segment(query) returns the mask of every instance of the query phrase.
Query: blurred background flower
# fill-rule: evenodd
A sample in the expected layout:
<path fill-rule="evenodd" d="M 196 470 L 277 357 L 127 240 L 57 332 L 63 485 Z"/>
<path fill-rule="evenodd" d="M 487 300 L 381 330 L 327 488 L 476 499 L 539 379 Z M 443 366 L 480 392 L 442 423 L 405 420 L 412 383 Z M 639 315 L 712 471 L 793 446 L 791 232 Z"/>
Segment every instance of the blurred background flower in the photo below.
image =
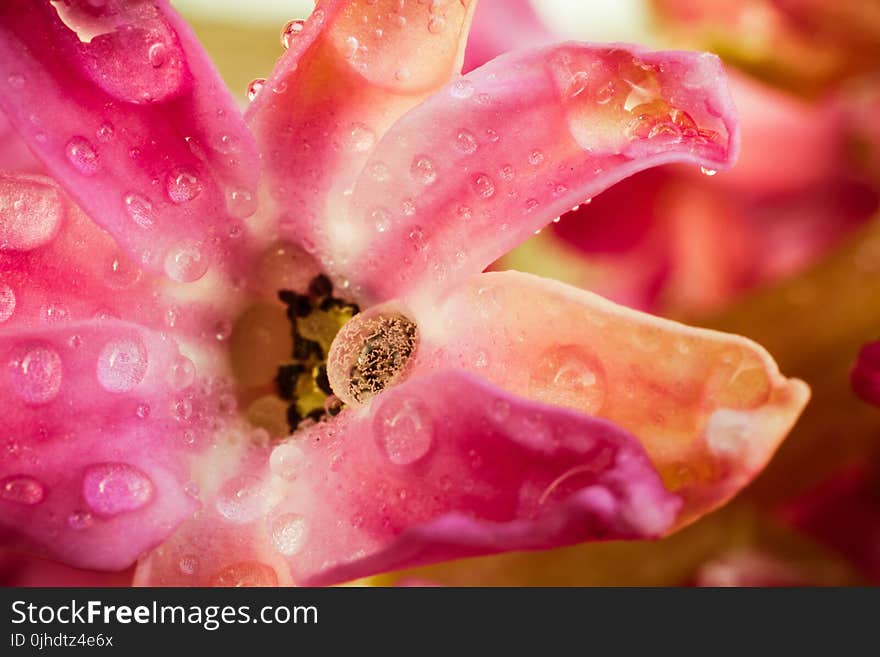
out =
<path fill-rule="evenodd" d="M 514 554 L 462 561 L 374 579 L 385 585 L 401 580 L 460 585 L 787 585 L 880 583 L 880 409 L 855 395 L 851 382 L 877 390 L 876 349 L 868 351 L 850 377 L 862 346 L 880 336 L 880 2 L 847 0 L 480 0 L 466 65 L 472 68 L 509 49 L 564 39 L 637 42 L 654 47 L 713 50 L 725 60 L 744 128 L 740 164 L 730 172 L 701 174 L 671 166 L 638 174 L 566 215 L 495 265 L 557 278 L 653 313 L 744 335 L 766 346 L 785 372 L 808 381 L 814 396 L 803 418 L 761 477 L 732 503 L 669 538 L 654 542 L 590 544 L 547 552 Z M 267 75 L 283 51 L 279 32 L 288 20 L 309 15 L 312 0 L 178 0 L 173 4 L 185 15 L 243 106 L 250 80 Z M 91 574 L 0 553 L 0 580 L 7 584 L 86 583 Z M 101 577 L 108 584 L 126 582 L 123 574 Z"/>

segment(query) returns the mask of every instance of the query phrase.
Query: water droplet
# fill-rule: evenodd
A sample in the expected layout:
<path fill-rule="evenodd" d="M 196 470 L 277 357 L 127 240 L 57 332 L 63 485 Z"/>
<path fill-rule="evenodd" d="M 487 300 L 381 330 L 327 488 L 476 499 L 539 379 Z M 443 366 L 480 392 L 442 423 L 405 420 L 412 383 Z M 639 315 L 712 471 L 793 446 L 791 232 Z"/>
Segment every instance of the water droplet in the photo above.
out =
<path fill-rule="evenodd" d="M 404 81 L 408 80 L 411 76 L 411 70 L 407 67 L 399 67 L 395 72 L 395 78 L 399 81 Z"/>
<path fill-rule="evenodd" d="M 574 98 L 580 95 L 587 87 L 589 80 L 588 74 L 584 71 L 577 71 L 570 78 L 567 90 L 567 94 L 569 98 Z"/>
<path fill-rule="evenodd" d="M 158 42 L 151 45 L 148 51 L 148 57 L 151 65 L 155 68 L 160 68 L 167 62 L 167 48 L 165 44 L 160 42 Z"/>
<path fill-rule="evenodd" d="M 96 137 L 101 143 L 106 143 L 112 140 L 114 136 L 114 129 L 111 123 L 103 123 L 96 131 Z"/>
<path fill-rule="evenodd" d="M 533 150 L 529 155 L 528 159 L 529 163 L 534 166 L 538 166 L 544 162 L 545 157 L 542 151 L 538 150 Z"/>
<path fill-rule="evenodd" d="M 143 379 L 146 373 L 148 362 L 147 352 L 139 337 L 114 340 L 106 344 L 100 353 L 97 363 L 97 376 L 100 383 L 108 392 L 119 393 L 128 392 L 134 389 Z"/>
<path fill-rule="evenodd" d="M 455 144 L 456 148 L 461 152 L 468 155 L 474 153 L 478 147 L 477 141 L 474 135 L 470 132 L 462 128 L 457 134 Z"/>
<path fill-rule="evenodd" d="M 195 380 L 196 369 L 193 361 L 183 355 L 178 355 L 175 359 L 169 371 L 169 380 L 172 387 L 178 391 L 188 388 Z"/>
<path fill-rule="evenodd" d="M 577 409 L 588 414 L 596 414 L 604 405 L 606 393 L 606 384 L 604 371 L 598 359 L 583 348 L 572 345 L 550 347 L 544 351 L 536 361 L 529 378 L 529 397 L 552 404 Z"/>
<path fill-rule="evenodd" d="M 138 468 L 132 465 L 123 463 L 103 463 L 88 467 L 83 478 L 82 491 L 83 497 L 91 510 L 101 515 L 111 516 L 140 509 L 152 500 L 154 493 L 154 486 L 151 480 Z"/>
<path fill-rule="evenodd" d="M 262 515 L 264 502 L 264 493 L 262 482 L 257 477 L 250 475 L 243 475 L 229 480 L 223 485 L 216 503 L 217 511 L 225 518 L 236 523 L 246 523 L 254 520 Z"/>
<path fill-rule="evenodd" d="M 169 278 L 181 282 L 191 282 L 199 279 L 208 271 L 208 260 L 198 243 L 191 241 L 186 241 L 172 248 L 167 252 L 164 262 L 164 269 Z"/>
<path fill-rule="evenodd" d="M 429 409 L 421 400 L 397 395 L 384 400 L 374 415 L 373 430 L 378 445 L 389 461 L 396 465 L 410 465 L 421 459 L 429 452 L 434 440 L 434 428 Z"/>
<path fill-rule="evenodd" d="M 186 575 L 191 575 L 195 573 L 198 567 L 198 558 L 194 555 L 184 555 L 180 558 L 178 566 L 179 566 L 180 572 Z"/>
<path fill-rule="evenodd" d="M 49 402 L 56 397 L 60 389 L 62 378 L 62 361 L 57 351 L 49 346 L 19 347 L 9 363 L 11 381 L 14 391 L 26 402 L 32 404 L 41 404 Z"/>
<path fill-rule="evenodd" d="M 437 178 L 437 174 L 433 162 L 427 157 L 422 155 L 414 157 L 410 170 L 412 176 L 416 181 L 426 185 L 433 184 Z"/>
<path fill-rule="evenodd" d="M 463 221 L 469 221 L 472 217 L 472 210 L 469 206 L 465 205 L 459 205 L 456 211 L 457 218 Z"/>
<path fill-rule="evenodd" d="M 257 203 L 253 194 L 249 191 L 241 189 L 233 189 L 228 191 L 227 196 L 227 209 L 231 216 L 240 219 L 245 219 L 253 215 L 257 209 Z"/>
<path fill-rule="evenodd" d="M 275 570 L 269 565 L 254 561 L 243 561 L 226 566 L 215 573 L 210 580 L 210 586 L 215 587 L 277 587 L 279 583 Z"/>
<path fill-rule="evenodd" d="M 372 178 L 378 182 L 387 182 L 390 178 L 390 170 L 387 164 L 383 162 L 375 162 L 369 166 L 369 173 Z"/>
<path fill-rule="evenodd" d="M 483 198 L 491 198 L 495 192 L 495 184 L 491 177 L 486 174 L 477 174 L 472 180 L 472 186 L 477 195 Z"/>
<path fill-rule="evenodd" d="M 474 92 L 474 87 L 472 82 L 465 78 L 460 78 L 451 83 L 450 88 L 450 93 L 454 98 L 463 99 L 470 98 Z"/>
<path fill-rule="evenodd" d="M 512 180 L 515 176 L 515 170 L 513 166 L 509 165 L 504 165 L 500 170 L 500 175 L 502 179 L 507 181 Z"/>
<path fill-rule="evenodd" d="M 39 481 L 32 477 L 25 475 L 15 475 L 4 478 L 0 483 L 0 499 L 18 504 L 27 505 L 35 505 L 41 502 L 45 496 L 45 489 Z"/>
<path fill-rule="evenodd" d="M 166 188 L 167 194 L 171 201 L 178 204 L 190 201 L 197 197 L 202 190 L 202 186 L 197 176 L 191 172 L 186 170 L 177 170 L 168 175 Z"/>
<path fill-rule="evenodd" d="M 138 194 L 130 193 L 125 196 L 124 201 L 126 211 L 133 220 L 140 226 L 144 228 L 149 228 L 153 226 L 154 222 L 154 215 L 152 203 L 148 199 Z"/>
<path fill-rule="evenodd" d="M 136 414 L 139 419 L 144 419 L 148 418 L 151 412 L 150 406 L 146 404 L 139 404 L 136 409 Z"/>
<path fill-rule="evenodd" d="M 717 170 L 716 170 L 702 166 L 700 168 L 702 174 L 703 174 L 707 176 L 713 176 L 717 174 Z"/>
<path fill-rule="evenodd" d="M 534 198 L 529 198 L 525 203 L 526 211 L 530 212 L 536 209 L 540 205 L 538 199 Z M 538 232 L 540 231 L 536 231 L 536 233 Z"/>
<path fill-rule="evenodd" d="M 353 59 L 357 55 L 360 45 L 357 38 L 353 36 L 350 36 L 345 39 L 343 47 L 343 56 L 347 59 Z"/>
<path fill-rule="evenodd" d="M 273 521 L 271 534 L 274 546 L 282 555 L 291 556 L 297 553 L 304 547 L 307 531 L 307 523 L 303 516 L 293 513 L 288 513 L 278 517 Z"/>
<path fill-rule="evenodd" d="M 390 228 L 391 220 L 391 213 L 385 208 L 380 207 L 373 210 L 370 214 L 370 220 L 376 231 L 380 233 L 386 232 Z"/>
<path fill-rule="evenodd" d="M 191 416 L 193 411 L 192 404 L 188 399 L 177 399 L 172 405 L 172 413 L 177 420 L 181 422 L 186 422 Z"/>
<path fill-rule="evenodd" d="M 85 137 L 79 136 L 75 136 L 68 141 L 65 150 L 68 161 L 83 175 L 92 175 L 97 172 L 99 165 L 98 156 L 93 146 Z"/>
<path fill-rule="evenodd" d="M 297 445 L 292 442 L 285 442 L 275 447 L 270 456 L 270 466 L 273 473 L 289 481 L 291 481 L 298 477 L 305 467 L 306 463 L 306 456 L 302 449 Z"/>
<path fill-rule="evenodd" d="M 281 44 L 285 49 L 289 49 L 295 39 L 304 29 L 305 25 L 305 21 L 300 19 L 295 19 L 287 22 L 281 32 Z"/>
<path fill-rule="evenodd" d="M 266 82 L 266 78 L 254 78 L 249 84 L 246 91 L 246 94 L 249 101 L 254 101 L 257 96 L 260 92 L 264 86 Z"/>
<path fill-rule="evenodd" d="M 73 529 L 79 531 L 84 530 L 90 527 L 94 524 L 94 518 L 90 513 L 82 511 L 77 511 L 68 516 L 67 521 L 68 526 Z"/>
<path fill-rule="evenodd" d="M 60 323 L 69 319 L 70 313 L 68 307 L 63 304 L 57 303 L 50 303 L 45 305 L 41 309 L 41 318 L 44 323 L 51 325 Z"/>
<path fill-rule="evenodd" d="M 0 324 L 1 324 L 9 320 L 12 316 L 15 310 L 17 301 L 14 292 L 10 286 L 0 281 Z"/>
<path fill-rule="evenodd" d="M 608 103 L 614 96 L 616 92 L 615 86 L 613 81 L 610 81 L 598 89 L 596 93 L 596 102 L 603 105 Z"/>
<path fill-rule="evenodd" d="M 348 144 L 355 152 L 365 153 L 372 149 L 375 143 L 375 134 L 370 127 L 362 123 L 355 123 L 350 126 L 348 134 Z"/>
<path fill-rule="evenodd" d="M 416 211 L 416 206 L 413 200 L 408 198 L 403 201 L 401 207 L 402 211 L 405 216 L 411 216 L 415 215 Z M 2 308 L 2 302 L 0 302 L 0 308 Z"/>
<path fill-rule="evenodd" d="M 428 31 L 433 34 L 439 34 L 444 30 L 446 26 L 446 22 L 444 18 L 440 16 L 433 16 L 428 23 Z"/>

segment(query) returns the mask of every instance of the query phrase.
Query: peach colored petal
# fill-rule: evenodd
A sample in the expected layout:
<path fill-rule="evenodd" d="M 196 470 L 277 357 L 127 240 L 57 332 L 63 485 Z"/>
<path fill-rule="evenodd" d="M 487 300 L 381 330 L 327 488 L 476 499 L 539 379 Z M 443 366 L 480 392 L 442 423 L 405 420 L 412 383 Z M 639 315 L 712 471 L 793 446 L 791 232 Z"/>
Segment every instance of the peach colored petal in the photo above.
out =
<path fill-rule="evenodd" d="M 408 307 L 408 312 L 420 326 L 420 344 L 413 376 L 423 371 L 460 366 L 513 393 L 607 419 L 637 436 L 669 489 L 686 500 L 676 526 L 685 524 L 722 504 L 752 480 L 763 468 L 798 417 L 810 393 L 804 382 L 784 378 L 768 353 L 746 338 L 690 327 L 621 307 L 590 293 L 515 271 L 476 275 L 439 305 Z"/>

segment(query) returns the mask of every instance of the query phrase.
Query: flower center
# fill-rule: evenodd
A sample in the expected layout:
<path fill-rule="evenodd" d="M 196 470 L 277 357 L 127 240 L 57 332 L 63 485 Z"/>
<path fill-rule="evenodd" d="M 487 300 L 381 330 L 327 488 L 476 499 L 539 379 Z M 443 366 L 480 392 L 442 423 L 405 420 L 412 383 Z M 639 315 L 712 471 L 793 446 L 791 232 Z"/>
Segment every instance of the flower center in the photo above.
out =
<path fill-rule="evenodd" d="M 310 281 L 307 294 L 302 294 L 289 290 L 279 290 L 278 297 L 287 307 L 286 314 L 290 323 L 293 346 L 290 357 L 279 365 L 275 379 L 277 396 L 287 403 L 286 418 L 290 430 L 295 431 L 304 420 L 319 421 L 327 415 L 334 416 L 343 408 L 343 402 L 334 395 L 328 379 L 326 358 L 334 339 L 341 329 L 359 310 L 356 305 L 334 296 L 332 283 L 326 275 L 320 274 Z"/>

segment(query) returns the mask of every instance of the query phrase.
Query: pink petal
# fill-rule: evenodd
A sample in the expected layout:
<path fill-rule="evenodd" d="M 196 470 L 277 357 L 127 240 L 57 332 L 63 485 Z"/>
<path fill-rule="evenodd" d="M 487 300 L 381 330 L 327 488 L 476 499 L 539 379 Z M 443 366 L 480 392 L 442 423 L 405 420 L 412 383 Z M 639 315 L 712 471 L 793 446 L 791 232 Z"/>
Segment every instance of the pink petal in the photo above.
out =
<path fill-rule="evenodd" d="M 675 526 L 685 524 L 722 504 L 746 485 L 762 470 L 803 409 L 810 392 L 803 382 L 783 377 L 770 356 L 758 345 L 742 337 L 689 327 L 618 306 L 593 294 L 549 280 L 510 271 L 475 276 L 441 303 L 409 306 L 405 311 L 419 326 L 419 344 L 411 376 L 452 367 L 468 369 L 512 393 L 609 420 L 638 437 L 668 488 L 685 500 Z"/>
<path fill-rule="evenodd" d="M 368 411 L 350 410 L 275 447 L 268 462 L 246 458 L 247 466 L 217 490 L 213 503 L 141 564 L 135 582 L 152 585 L 234 583 L 237 578 L 319 585 L 341 582 L 379 572 L 437 561 L 518 549 L 539 549 L 585 541 L 653 537 L 670 528 L 679 502 L 666 491 L 635 439 L 607 421 L 511 396 L 468 374 L 441 372 L 393 387 L 376 398 Z M 198 568 L 185 560 L 194 555 Z"/>
<path fill-rule="evenodd" d="M 880 406 L 880 340 L 865 345 L 860 351 L 857 362 L 852 371 L 851 378 L 853 389 L 860 398 L 872 404 Z"/>
<path fill-rule="evenodd" d="M 94 571 L 72 568 L 56 562 L 37 558 L 7 550 L 0 550 L 0 587 L 96 587 L 131 586 L 132 570 L 115 573 Z"/>
<path fill-rule="evenodd" d="M 347 237 L 338 252 L 345 274 L 367 299 L 381 301 L 438 286 L 447 289 L 465 277 L 478 272 L 561 213 L 639 170 L 674 161 L 698 164 L 714 169 L 727 168 L 735 159 L 738 141 L 734 109 L 719 60 L 712 55 L 680 52 L 649 52 L 632 46 L 594 46 L 571 44 L 504 56 L 454 82 L 400 119 L 375 150 L 355 189 L 349 214 L 332 216 L 327 230 Z"/>
<path fill-rule="evenodd" d="M 182 337 L 203 347 L 222 346 L 215 335 L 240 311 L 239 296 L 230 288 L 220 290 L 223 282 L 206 277 L 199 287 L 175 282 L 144 270 L 119 248 L 111 236 L 91 221 L 51 179 L 41 176 L 0 172 L 0 329 L 28 328 L 96 318 L 119 318 Z"/>
<path fill-rule="evenodd" d="M 466 49 L 464 71 L 468 72 L 510 50 L 529 48 L 558 41 L 537 15 L 530 0 L 480 0 L 477 6 Z"/>
<path fill-rule="evenodd" d="M 162 541 L 197 505 L 183 490 L 188 477 L 183 458 L 193 449 L 183 437 L 181 404 L 188 404 L 183 387 L 169 382 L 182 359 L 173 343 L 161 336 L 126 323 L 108 320 L 103 322 L 70 323 L 61 328 L 27 331 L 9 330 L 0 335 L 0 397 L 5 430 L 0 475 L 0 532 L 4 543 L 39 550 L 42 554 L 77 567 L 114 570 L 128 567 L 138 555 Z"/>
<path fill-rule="evenodd" d="M 333 236 L 326 233 L 328 217 L 344 212 L 343 193 L 349 190 L 378 140 L 396 119 L 459 72 L 474 1 L 436 3 L 359 0 L 323 0 L 318 5 L 302 29 L 291 37 L 290 46 L 248 110 L 247 118 L 260 145 L 266 167 L 266 181 L 282 236 L 332 260 L 334 253 Z"/>
<path fill-rule="evenodd" d="M 234 103 L 191 31 L 163 0 L 134 3 L 110 0 L 99 7 L 84 0 L 60 3 L 13 0 L 0 6 L 0 79 L 5 80 L 0 106 L 30 147 L 87 213 L 110 233 L 135 262 L 180 281 L 201 278 L 211 261 L 227 258 L 228 235 L 239 227 L 240 216 L 254 211 L 243 202 L 254 194 L 259 166 L 254 145 Z"/>

